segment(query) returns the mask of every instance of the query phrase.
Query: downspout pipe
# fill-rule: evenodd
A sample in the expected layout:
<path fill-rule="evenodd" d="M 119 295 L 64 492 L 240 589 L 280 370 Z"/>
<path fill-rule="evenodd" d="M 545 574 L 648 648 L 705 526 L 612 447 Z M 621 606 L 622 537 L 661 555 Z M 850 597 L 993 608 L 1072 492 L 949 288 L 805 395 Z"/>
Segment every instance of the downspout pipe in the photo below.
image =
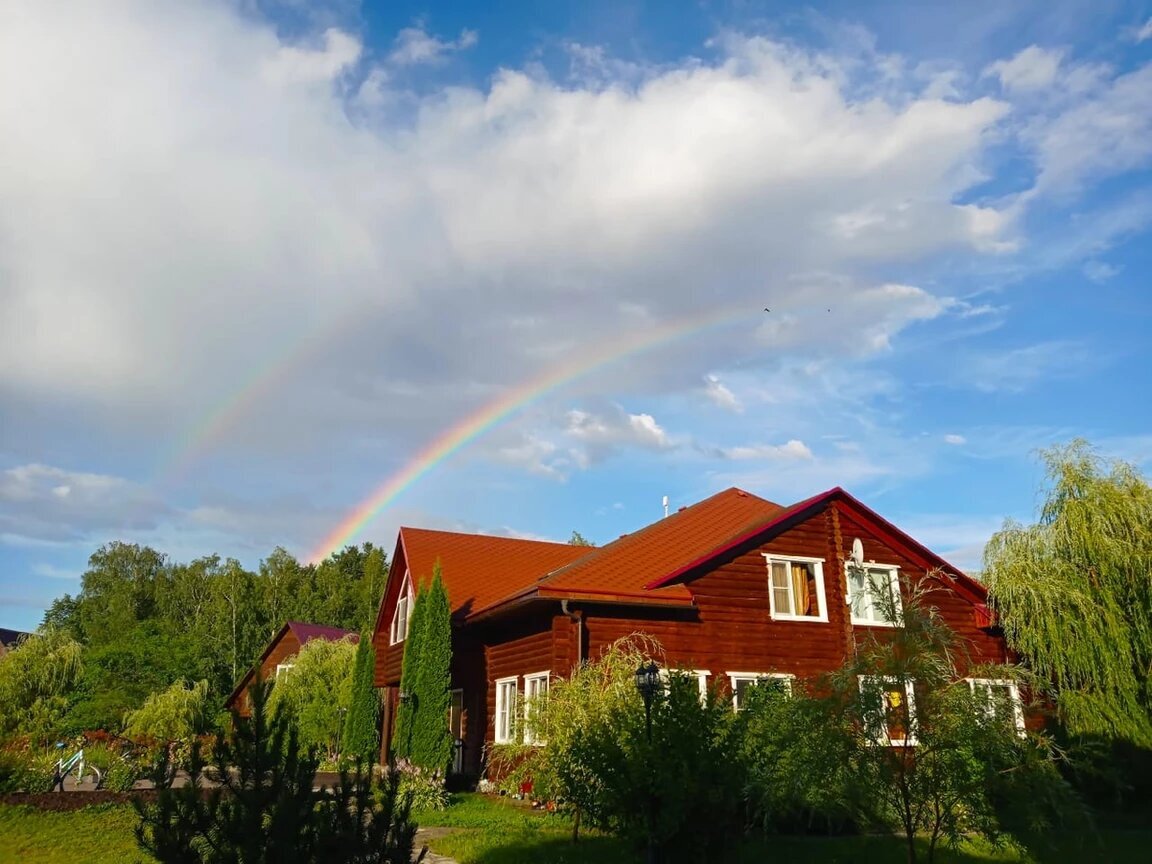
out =
<path fill-rule="evenodd" d="M 576 668 L 580 665 L 584 659 L 583 632 L 583 616 L 581 611 L 570 611 L 568 598 L 565 598 L 560 600 L 562 613 L 570 619 L 576 626 Z"/>

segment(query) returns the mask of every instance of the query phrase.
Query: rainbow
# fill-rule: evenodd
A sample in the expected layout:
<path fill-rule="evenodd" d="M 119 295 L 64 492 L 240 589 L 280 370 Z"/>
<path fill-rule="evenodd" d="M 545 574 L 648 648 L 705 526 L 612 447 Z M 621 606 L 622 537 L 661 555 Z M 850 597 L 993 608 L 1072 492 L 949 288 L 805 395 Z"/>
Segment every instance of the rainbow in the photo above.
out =
<path fill-rule="evenodd" d="M 346 545 L 378 514 L 406 490 L 440 463 L 505 419 L 553 390 L 571 383 L 604 366 L 708 329 L 751 319 L 746 304 L 737 311 L 726 309 L 631 332 L 619 338 L 596 345 L 526 381 L 480 408 L 443 432 L 415 455 L 404 467 L 389 477 L 354 508 L 321 540 L 308 557 L 309 562 L 317 563 Z"/>

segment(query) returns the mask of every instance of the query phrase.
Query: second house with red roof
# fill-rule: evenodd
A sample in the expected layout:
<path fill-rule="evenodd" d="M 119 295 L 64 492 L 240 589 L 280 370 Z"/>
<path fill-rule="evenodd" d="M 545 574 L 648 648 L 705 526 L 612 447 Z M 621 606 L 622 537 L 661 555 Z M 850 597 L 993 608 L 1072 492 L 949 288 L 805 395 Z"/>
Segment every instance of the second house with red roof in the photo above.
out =
<path fill-rule="evenodd" d="M 583 661 L 595 658 L 617 639 L 641 630 L 657 638 L 664 648 L 663 666 L 688 670 L 704 688 L 715 686 L 732 691 L 736 708 L 744 686 L 761 678 L 803 679 L 839 668 L 864 636 L 896 625 L 884 619 L 875 593 L 927 578 L 931 584 L 930 601 L 968 646 L 973 663 L 1001 663 L 1009 660 L 1003 637 L 991 623 L 982 586 L 838 487 L 787 508 L 733 487 L 599 548 L 402 527 L 375 627 L 376 683 L 385 693 L 382 749 L 387 755 L 398 698 L 404 646 L 415 593 L 439 561 L 453 616 L 452 709 L 448 721 L 462 746 L 457 770 L 479 776 L 489 745 L 508 742 L 521 731 L 517 712 Z M 858 554 L 860 566 L 848 566 Z"/>

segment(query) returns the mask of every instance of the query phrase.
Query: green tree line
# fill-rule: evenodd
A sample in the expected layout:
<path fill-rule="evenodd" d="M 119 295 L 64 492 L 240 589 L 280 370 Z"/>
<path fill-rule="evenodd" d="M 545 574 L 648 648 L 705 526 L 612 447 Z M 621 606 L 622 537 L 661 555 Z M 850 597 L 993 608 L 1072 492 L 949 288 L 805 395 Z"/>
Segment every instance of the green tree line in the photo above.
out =
<path fill-rule="evenodd" d="M 82 646 L 82 670 L 62 713 L 61 732 L 100 728 L 119 729 L 126 711 L 140 707 L 149 695 L 169 688 L 176 680 L 207 681 L 209 703 L 218 707 L 284 622 L 296 620 L 370 633 L 389 567 L 385 553 L 374 545 L 350 546 L 315 565 L 304 564 L 279 547 L 251 571 L 237 561 L 212 554 L 187 563 L 177 562 L 151 547 L 115 542 L 100 547 L 90 558 L 78 593 L 57 598 L 45 614 L 42 628 L 68 635 Z"/>

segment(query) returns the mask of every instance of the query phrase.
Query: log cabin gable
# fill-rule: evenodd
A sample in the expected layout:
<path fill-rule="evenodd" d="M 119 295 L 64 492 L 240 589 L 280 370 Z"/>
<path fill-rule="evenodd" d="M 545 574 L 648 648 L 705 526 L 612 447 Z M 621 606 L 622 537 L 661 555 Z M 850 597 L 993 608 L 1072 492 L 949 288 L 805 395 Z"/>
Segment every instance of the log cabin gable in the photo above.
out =
<path fill-rule="evenodd" d="M 404 641 L 393 642 L 393 625 L 398 600 L 402 591 L 409 595 L 408 612 L 410 616 L 413 591 L 401 532 L 398 538 L 373 631 L 373 643 L 376 655 L 375 672 L 375 686 L 382 687 L 399 680 L 399 673 L 402 661 Z"/>

